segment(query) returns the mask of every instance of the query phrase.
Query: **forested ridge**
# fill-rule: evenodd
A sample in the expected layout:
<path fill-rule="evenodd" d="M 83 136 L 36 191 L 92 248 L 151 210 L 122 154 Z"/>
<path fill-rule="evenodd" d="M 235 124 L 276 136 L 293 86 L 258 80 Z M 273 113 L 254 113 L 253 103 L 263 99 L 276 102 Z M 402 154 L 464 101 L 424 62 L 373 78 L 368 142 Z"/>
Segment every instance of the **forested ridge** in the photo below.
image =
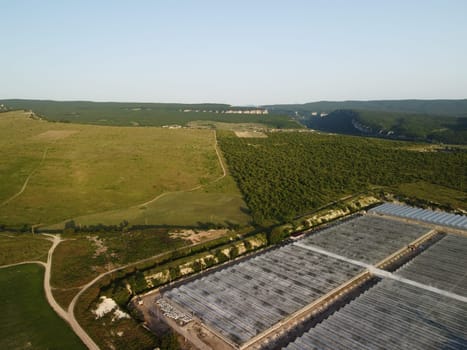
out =
<path fill-rule="evenodd" d="M 431 100 L 409 99 L 407 100 L 374 100 L 364 101 L 360 100 L 338 101 L 323 101 L 300 104 L 289 104 L 264 106 L 265 108 L 282 113 L 287 112 L 324 112 L 329 113 L 335 110 L 348 109 L 386 112 L 397 113 L 408 113 L 425 114 L 462 117 L 467 117 L 467 99 L 435 99 Z"/>
<path fill-rule="evenodd" d="M 438 116 L 426 114 L 416 114 L 358 110 L 335 110 L 325 117 L 307 117 L 302 120 L 304 124 L 313 129 L 329 132 L 333 132 L 354 135 L 374 136 L 393 139 L 456 144 L 467 144 L 467 118 L 443 116 Z M 361 126 L 358 128 L 355 123 L 357 123 Z"/>
<path fill-rule="evenodd" d="M 442 186 L 459 191 L 464 191 L 467 183 L 467 155 L 466 151 L 442 152 L 420 152 L 407 149 L 412 143 L 336 135 L 326 135 L 315 133 L 269 133 L 267 138 L 244 139 L 235 137 L 232 133 L 219 132 L 219 141 L 228 163 L 231 172 L 238 184 L 252 213 L 255 222 L 261 224 L 285 221 L 344 196 L 368 189 L 372 186 L 391 186 L 422 181 Z"/>
<path fill-rule="evenodd" d="M 260 123 L 272 128 L 301 128 L 301 125 L 285 114 L 260 115 L 250 114 L 227 114 L 226 111 L 232 109 L 237 111 L 241 110 L 256 109 L 249 107 L 237 107 L 224 104 L 191 104 L 157 103 L 105 102 L 71 101 L 26 100 L 0 100 L 0 104 L 4 104 L 4 109 L 19 110 L 17 109 L 31 110 L 39 116 L 50 121 L 55 121 L 72 123 L 123 126 L 159 126 L 175 124 L 186 126 L 189 122 L 201 120 L 234 123 Z"/>

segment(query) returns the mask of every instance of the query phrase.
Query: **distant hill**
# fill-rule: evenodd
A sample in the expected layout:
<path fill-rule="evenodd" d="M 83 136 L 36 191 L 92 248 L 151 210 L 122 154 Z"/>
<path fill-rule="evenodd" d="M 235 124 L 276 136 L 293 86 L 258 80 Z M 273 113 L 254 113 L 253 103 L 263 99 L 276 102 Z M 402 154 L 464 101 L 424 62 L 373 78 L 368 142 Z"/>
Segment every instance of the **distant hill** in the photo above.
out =
<path fill-rule="evenodd" d="M 286 112 L 290 113 L 299 112 L 306 112 L 329 113 L 338 110 L 346 109 L 357 110 L 364 110 L 388 112 L 416 113 L 443 116 L 448 116 L 467 117 L 467 99 L 449 100 L 442 99 L 432 100 L 422 100 L 413 99 L 409 100 L 385 100 L 363 101 L 343 101 L 339 102 L 331 101 L 323 101 L 301 104 L 266 105 L 262 106 L 272 111 L 280 113 Z"/>
<path fill-rule="evenodd" d="M 367 136 L 374 136 L 386 138 L 457 144 L 467 144 L 467 117 L 455 117 L 410 113 L 388 112 L 344 109 L 331 112 L 326 117 L 315 116 L 306 117 L 301 121 L 307 126 L 311 128 L 328 132 Z"/>
<path fill-rule="evenodd" d="M 8 100 L 0 100 L 0 105 L 4 105 L 3 109 L 10 109 L 15 110 L 20 109 L 31 110 L 38 115 L 50 121 L 54 121 L 89 124 L 129 126 L 127 125 L 142 126 L 185 125 L 190 122 L 199 120 L 208 121 L 215 121 L 231 123 L 261 123 L 273 128 L 299 128 L 303 126 L 285 114 L 276 113 L 272 115 L 264 114 L 241 114 L 232 112 L 243 112 L 253 110 L 260 110 L 255 107 L 238 107 L 225 104 L 187 104 L 165 103 L 134 103 L 74 101 L 26 100 L 20 99 L 12 99 Z"/>

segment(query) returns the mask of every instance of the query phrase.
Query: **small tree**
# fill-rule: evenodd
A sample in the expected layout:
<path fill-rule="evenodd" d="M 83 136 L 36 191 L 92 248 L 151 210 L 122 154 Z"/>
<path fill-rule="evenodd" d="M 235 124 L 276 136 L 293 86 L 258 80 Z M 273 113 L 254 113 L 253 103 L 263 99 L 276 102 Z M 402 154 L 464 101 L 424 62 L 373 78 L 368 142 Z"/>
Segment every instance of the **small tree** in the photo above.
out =
<path fill-rule="evenodd" d="M 239 250 L 237 246 L 235 245 L 233 245 L 230 249 L 229 254 L 230 252 L 230 258 L 232 259 L 236 258 L 239 254 Z"/>
<path fill-rule="evenodd" d="M 180 348 L 176 335 L 173 331 L 169 331 L 169 332 L 163 335 L 161 339 L 160 345 L 160 349 L 163 350 L 179 350 Z"/>
<path fill-rule="evenodd" d="M 76 224 L 74 220 L 70 220 L 65 223 L 64 230 L 65 233 L 74 233 L 76 230 Z"/>

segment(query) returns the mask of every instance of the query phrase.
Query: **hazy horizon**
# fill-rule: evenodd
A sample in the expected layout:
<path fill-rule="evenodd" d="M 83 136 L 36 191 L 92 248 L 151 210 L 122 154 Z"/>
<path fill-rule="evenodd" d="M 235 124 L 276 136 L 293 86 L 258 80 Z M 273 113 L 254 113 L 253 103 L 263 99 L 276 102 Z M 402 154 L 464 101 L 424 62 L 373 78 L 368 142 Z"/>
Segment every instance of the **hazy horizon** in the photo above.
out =
<path fill-rule="evenodd" d="M 2 98 L 0 95 L 0 101 L 5 100 L 27 100 L 40 101 L 63 102 L 80 102 L 103 103 L 126 103 L 159 104 L 200 104 L 198 105 L 207 104 L 223 104 L 240 107 L 244 107 L 253 106 L 258 107 L 262 106 L 279 105 L 301 104 L 316 103 L 355 102 L 367 102 L 384 101 L 386 102 L 397 101 L 454 101 L 467 100 L 467 97 L 461 98 L 430 98 L 426 99 L 420 98 L 388 99 L 350 99 L 334 100 L 328 99 L 303 101 L 305 102 L 287 103 L 255 104 L 254 103 L 246 104 L 235 104 L 227 102 L 206 101 L 182 102 L 173 101 L 175 102 L 159 101 L 145 101 L 123 100 L 109 100 L 105 99 L 101 100 L 79 99 L 58 99 L 42 98 L 38 99 L 34 98 L 19 98 L 15 97 L 9 98 Z"/>
<path fill-rule="evenodd" d="M 188 103 L 224 103 L 236 105 L 258 105 L 303 103 L 319 101 L 426 99 L 464 99 L 467 95 L 467 46 L 462 44 L 467 36 L 467 23 L 464 18 L 467 8 L 466 1 L 393 1 L 384 3 L 369 1 L 254 1 L 218 2 L 209 0 L 170 2 L 138 1 L 137 5 L 123 1 L 84 1 L 74 2 L 17 0 L 3 4 L 0 28 L 3 53 L 0 57 L 0 98 L 134 102 Z"/>

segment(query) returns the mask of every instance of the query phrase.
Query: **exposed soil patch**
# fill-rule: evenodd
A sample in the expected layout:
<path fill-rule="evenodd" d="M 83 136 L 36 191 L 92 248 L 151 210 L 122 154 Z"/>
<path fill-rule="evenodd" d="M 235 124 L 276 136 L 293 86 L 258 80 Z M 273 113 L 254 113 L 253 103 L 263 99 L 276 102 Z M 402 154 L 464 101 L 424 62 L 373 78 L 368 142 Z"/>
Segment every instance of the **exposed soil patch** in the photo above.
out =
<path fill-rule="evenodd" d="M 78 132 L 78 130 L 49 130 L 47 131 L 37 135 L 34 137 L 35 139 L 46 140 L 50 140 L 52 141 L 66 138 Z"/>
<path fill-rule="evenodd" d="M 94 255 L 94 258 L 106 253 L 108 248 L 104 244 L 102 240 L 97 236 L 87 236 L 88 239 L 93 242 L 96 247 Z"/>
<path fill-rule="evenodd" d="M 259 131 L 255 131 L 255 130 L 253 131 L 235 131 L 235 135 L 240 138 L 267 138 L 267 135 L 264 133 Z"/>
<path fill-rule="evenodd" d="M 210 239 L 214 239 L 225 235 L 230 231 L 227 229 L 213 229 L 204 231 L 188 229 L 189 230 L 179 230 L 168 233 L 171 238 L 180 238 L 185 240 L 189 240 L 192 243 L 196 243 Z"/>

